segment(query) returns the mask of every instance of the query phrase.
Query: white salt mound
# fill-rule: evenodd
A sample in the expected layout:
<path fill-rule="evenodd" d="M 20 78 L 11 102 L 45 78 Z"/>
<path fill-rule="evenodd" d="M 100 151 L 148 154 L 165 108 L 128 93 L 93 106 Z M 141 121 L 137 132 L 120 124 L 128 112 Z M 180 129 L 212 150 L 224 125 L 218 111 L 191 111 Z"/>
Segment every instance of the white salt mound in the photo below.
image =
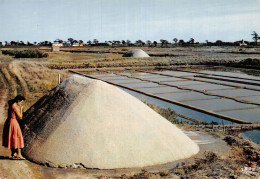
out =
<path fill-rule="evenodd" d="M 124 53 L 123 57 L 150 57 L 148 54 L 141 49 L 134 49 L 130 50 L 125 54 Z"/>
<path fill-rule="evenodd" d="M 56 167 L 70 167 L 75 166 L 75 164 L 90 168 L 108 169 L 121 168 L 142 167 L 165 163 L 189 157 L 199 152 L 199 147 L 179 129 L 139 100 L 120 89 L 114 86 L 98 80 L 94 80 L 83 77 L 77 75 L 73 75 L 55 88 L 41 99 L 25 113 L 25 124 L 23 130 L 26 145 L 23 151 L 25 156 L 34 162 L 49 165 Z"/>

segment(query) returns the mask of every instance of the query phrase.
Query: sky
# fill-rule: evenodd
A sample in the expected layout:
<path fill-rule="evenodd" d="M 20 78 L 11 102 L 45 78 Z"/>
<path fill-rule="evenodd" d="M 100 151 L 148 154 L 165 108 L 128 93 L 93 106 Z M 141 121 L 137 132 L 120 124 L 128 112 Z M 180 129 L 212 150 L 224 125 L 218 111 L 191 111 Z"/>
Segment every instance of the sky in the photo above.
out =
<path fill-rule="evenodd" d="M 23 41 L 38 42 L 46 40 L 53 41 L 57 39 L 67 40 L 69 38 L 86 41 L 90 40 L 97 39 L 101 42 L 112 40 L 130 40 L 134 43 L 136 40 L 151 41 L 165 39 L 172 42 L 173 38 L 182 39 L 187 42 L 190 38 L 194 38 L 196 42 L 200 42 L 221 40 L 227 42 L 231 42 L 243 39 L 253 42 L 251 32 L 256 31 L 260 36 L 260 0 L 0 0 L 0 41 Z"/>

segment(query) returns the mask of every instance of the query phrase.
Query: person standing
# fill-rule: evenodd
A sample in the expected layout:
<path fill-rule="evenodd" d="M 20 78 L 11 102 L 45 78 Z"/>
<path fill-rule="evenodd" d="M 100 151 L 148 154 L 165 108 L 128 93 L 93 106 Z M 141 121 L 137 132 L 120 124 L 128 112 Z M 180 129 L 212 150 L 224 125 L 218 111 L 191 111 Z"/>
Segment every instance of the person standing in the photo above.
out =
<path fill-rule="evenodd" d="M 22 156 L 21 152 L 21 148 L 24 148 L 24 142 L 23 137 L 20 126 L 17 120 L 21 120 L 23 115 L 23 108 L 22 104 L 25 99 L 26 98 L 20 95 L 17 95 L 14 99 L 9 101 L 8 117 L 5 123 L 3 131 L 3 146 L 8 148 L 11 149 L 11 158 L 14 159 L 26 159 Z"/>

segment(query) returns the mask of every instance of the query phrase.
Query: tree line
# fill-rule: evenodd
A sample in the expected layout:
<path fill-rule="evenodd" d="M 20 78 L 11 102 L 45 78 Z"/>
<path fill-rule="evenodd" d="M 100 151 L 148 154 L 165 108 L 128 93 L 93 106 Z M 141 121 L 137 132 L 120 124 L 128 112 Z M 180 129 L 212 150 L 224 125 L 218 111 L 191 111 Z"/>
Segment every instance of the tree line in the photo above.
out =
<path fill-rule="evenodd" d="M 77 40 L 72 38 L 68 38 L 67 40 L 56 39 L 55 41 L 51 42 L 52 41 L 31 42 L 27 41 L 26 43 L 22 41 L 11 41 L 0 42 L 0 45 L 10 46 L 51 46 L 54 44 L 62 44 L 62 46 L 87 46 L 85 45 L 94 46 L 137 46 L 144 47 L 142 46 L 155 47 L 161 47 L 182 46 L 187 46 L 191 45 L 200 44 L 199 42 L 195 42 L 194 38 L 190 38 L 186 43 L 183 39 L 173 38 L 171 42 L 165 39 L 160 39 L 160 42 L 148 40 L 145 42 L 141 40 L 137 40 L 133 42 L 129 40 L 122 40 L 120 41 L 116 40 L 101 42 L 100 43 L 98 39 L 89 40 L 84 43 L 84 41 L 82 40 Z M 257 32 L 253 31 L 251 35 L 252 35 L 253 42 L 245 41 L 244 40 L 233 42 L 224 42 L 220 40 L 218 40 L 215 42 L 210 42 L 206 39 L 204 45 L 213 46 L 213 45 L 220 46 L 244 45 L 257 45 L 260 38 Z"/>

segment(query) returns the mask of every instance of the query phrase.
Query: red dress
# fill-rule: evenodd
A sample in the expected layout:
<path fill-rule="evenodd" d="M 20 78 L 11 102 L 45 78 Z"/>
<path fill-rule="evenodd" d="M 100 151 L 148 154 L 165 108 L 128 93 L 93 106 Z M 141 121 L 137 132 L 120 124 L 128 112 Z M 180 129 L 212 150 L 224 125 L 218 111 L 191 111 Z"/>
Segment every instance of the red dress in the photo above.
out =
<path fill-rule="evenodd" d="M 17 116 L 16 115 L 13 106 L 11 112 L 11 117 L 7 123 L 7 124 L 9 123 L 3 133 L 3 146 L 14 149 L 20 148 L 24 148 L 24 143 L 22 133 L 19 124 L 17 120 Z"/>

